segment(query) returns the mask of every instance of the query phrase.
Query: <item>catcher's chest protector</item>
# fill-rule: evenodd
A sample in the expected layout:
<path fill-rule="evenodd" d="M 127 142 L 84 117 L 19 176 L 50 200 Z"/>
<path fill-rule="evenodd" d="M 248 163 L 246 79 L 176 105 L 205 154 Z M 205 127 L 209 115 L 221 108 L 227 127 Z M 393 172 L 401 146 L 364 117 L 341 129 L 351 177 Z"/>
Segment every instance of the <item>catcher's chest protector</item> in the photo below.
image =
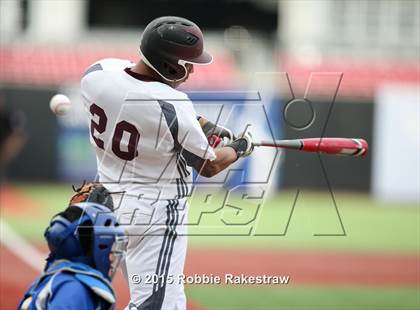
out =
<path fill-rule="evenodd" d="M 94 309 L 113 309 L 115 302 L 115 294 L 109 282 L 96 270 L 84 264 L 69 262 L 71 261 L 62 260 L 54 264 L 34 282 L 25 294 L 18 307 L 19 310 L 34 310 L 53 309 L 57 305 L 70 310 L 78 310 L 83 308 L 87 310 Z M 78 303 L 77 300 L 83 300 L 85 304 Z M 82 285 L 75 286 L 75 281 Z M 71 286 L 71 292 L 66 289 Z M 75 296 L 75 298 L 70 297 Z"/>

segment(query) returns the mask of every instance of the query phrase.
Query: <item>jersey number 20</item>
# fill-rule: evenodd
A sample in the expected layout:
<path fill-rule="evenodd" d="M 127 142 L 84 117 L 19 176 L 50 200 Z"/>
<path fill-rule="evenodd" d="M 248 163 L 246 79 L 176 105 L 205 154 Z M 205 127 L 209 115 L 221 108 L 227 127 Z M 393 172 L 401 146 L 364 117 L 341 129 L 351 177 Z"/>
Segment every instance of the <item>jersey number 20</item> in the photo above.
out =
<path fill-rule="evenodd" d="M 115 155 L 120 158 L 124 160 L 130 161 L 134 159 L 138 154 L 137 148 L 140 138 L 140 134 L 136 127 L 132 124 L 124 120 L 117 123 L 114 132 L 112 139 L 112 150 Z M 98 122 L 91 120 L 90 126 L 90 130 L 91 136 L 95 143 L 98 147 L 104 150 L 104 141 L 95 135 L 95 131 L 100 134 L 105 133 L 108 119 L 104 110 L 96 104 L 92 104 L 89 109 L 92 116 L 98 116 Z M 121 150 L 121 142 L 124 132 L 129 133 L 129 141 L 127 147 L 127 151 Z"/>

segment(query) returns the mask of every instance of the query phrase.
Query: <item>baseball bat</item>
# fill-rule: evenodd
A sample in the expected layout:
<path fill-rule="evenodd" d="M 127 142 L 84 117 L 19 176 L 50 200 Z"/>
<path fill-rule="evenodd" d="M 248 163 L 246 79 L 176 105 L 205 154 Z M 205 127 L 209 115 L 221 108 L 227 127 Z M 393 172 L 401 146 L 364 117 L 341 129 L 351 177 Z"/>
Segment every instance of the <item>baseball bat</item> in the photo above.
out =
<path fill-rule="evenodd" d="M 263 141 L 258 141 L 253 143 L 254 146 L 274 147 L 281 148 L 298 150 L 306 152 L 318 152 L 333 155 L 358 156 L 365 156 L 368 151 L 368 143 L 364 139 L 354 138 L 336 138 L 327 137 L 323 138 L 311 138 L 287 140 Z"/>

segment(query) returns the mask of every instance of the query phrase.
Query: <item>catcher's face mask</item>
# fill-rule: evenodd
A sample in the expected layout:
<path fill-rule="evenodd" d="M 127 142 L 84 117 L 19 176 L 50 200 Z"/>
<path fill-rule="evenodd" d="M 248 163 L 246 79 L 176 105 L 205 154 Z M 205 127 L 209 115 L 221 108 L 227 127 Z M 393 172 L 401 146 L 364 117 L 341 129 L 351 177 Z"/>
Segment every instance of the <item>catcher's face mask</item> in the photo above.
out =
<path fill-rule="evenodd" d="M 116 236 L 115 240 L 110 253 L 109 259 L 111 264 L 109 272 L 109 278 L 112 280 L 118 268 L 125 256 L 128 242 L 128 237 L 126 236 Z"/>

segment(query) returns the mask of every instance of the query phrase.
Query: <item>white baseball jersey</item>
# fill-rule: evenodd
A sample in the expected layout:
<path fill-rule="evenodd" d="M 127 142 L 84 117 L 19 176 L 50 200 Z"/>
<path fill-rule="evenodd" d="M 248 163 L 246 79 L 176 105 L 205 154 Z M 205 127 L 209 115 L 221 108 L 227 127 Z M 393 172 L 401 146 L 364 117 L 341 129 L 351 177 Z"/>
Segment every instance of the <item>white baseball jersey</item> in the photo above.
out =
<path fill-rule="evenodd" d="M 84 102 L 90 121 L 90 140 L 96 151 L 99 180 L 112 192 L 124 192 L 122 199 L 116 203 L 116 212 L 121 225 L 125 226 L 129 239 L 124 268 L 130 291 L 130 302 L 125 309 L 186 309 L 186 301 L 183 283 L 173 280 L 182 277 L 187 245 L 186 222 L 188 209 L 187 197 L 192 177 L 190 167 L 200 160 L 215 159 L 214 150 L 209 146 L 206 138 L 197 120 L 193 106 L 187 95 L 161 83 L 128 70 L 135 64 L 125 60 L 113 59 L 105 59 L 95 63 L 86 71 L 81 83 Z"/>
<path fill-rule="evenodd" d="M 99 179 L 110 191 L 122 191 L 132 196 L 166 199 L 178 199 L 186 196 L 189 190 L 188 185 L 192 180 L 190 165 L 201 159 L 215 160 L 214 150 L 209 146 L 206 138 L 197 120 L 193 106 L 187 95 L 165 84 L 135 73 L 128 69 L 134 65 L 131 61 L 117 59 L 103 59 L 92 65 L 86 72 L 81 82 L 82 93 L 90 122 L 90 140 L 96 151 Z"/>

